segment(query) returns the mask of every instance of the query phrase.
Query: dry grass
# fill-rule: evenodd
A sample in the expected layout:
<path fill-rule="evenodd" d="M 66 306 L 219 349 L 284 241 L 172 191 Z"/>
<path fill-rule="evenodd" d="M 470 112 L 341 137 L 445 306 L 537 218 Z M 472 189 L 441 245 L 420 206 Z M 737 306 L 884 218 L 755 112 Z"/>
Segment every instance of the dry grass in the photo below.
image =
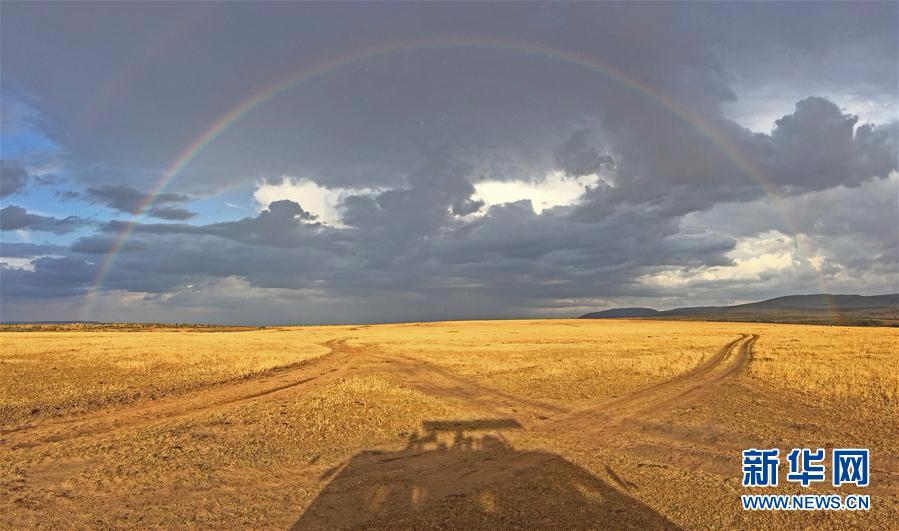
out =
<path fill-rule="evenodd" d="M 330 351 L 321 343 L 339 336 L 344 330 L 338 327 L 308 327 L 286 331 L 272 330 L 230 332 L 212 332 L 176 329 L 163 329 L 156 331 L 100 332 L 5 332 L 0 335 L 0 380 L 0 423 L 5 424 L 31 417 L 82 411 L 155 397 L 234 379 L 315 358 Z"/>
<path fill-rule="evenodd" d="M 254 331 L 211 332 L 194 329 L 166 329 L 122 332 L 108 331 L 3 332 L 0 354 L 0 422 L 9 423 L 34 416 L 88 410 L 178 392 L 238 378 L 311 359 L 329 352 L 325 341 L 347 336 L 388 356 L 409 357 L 515 395 L 559 404 L 614 396 L 685 372 L 716 352 L 721 345 L 743 333 L 760 334 L 750 375 L 758 386 L 794 391 L 834 400 L 851 399 L 882 407 L 895 407 L 899 393 L 899 329 L 704 322 L 553 320 L 549 321 L 488 321 L 402 324 L 359 327 L 297 327 Z"/>
<path fill-rule="evenodd" d="M 426 419 L 451 417 L 459 413 L 457 409 L 421 392 L 396 385 L 378 377 L 366 376 L 353 376 L 344 380 L 328 384 L 305 394 L 290 397 L 274 408 L 264 402 L 248 402 L 226 412 L 213 413 L 203 420 L 213 426 L 238 418 L 247 420 L 236 433 L 223 433 L 217 442 L 220 454 L 227 457 L 230 461 L 256 467 L 294 462 L 306 463 L 321 459 L 328 461 L 341 456 L 346 448 L 375 448 L 385 443 L 402 444 Z"/>
<path fill-rule="evenodd" d="M 750 374 L 757 386 L 797 392 L 830 401 L 851 401 L 874 409 L 895 408 L 899 402 L 899 328 L 853 328 L 849 327 L 765 325 L 758 342 L 756 355 L 751 366 Z"/>
<path fill-rule="evenodd" d="M 895 418 L 899 381 L 899 330 L 746 323 L 530 320 L 526 321 L 420 323 L 350 327 L 303 327 L 222 333 L 195 330 L 0 332 L 0 424 L 41 423 L 45 411 L 67 414 L 133 403 L 149 404 L 149 396 L 204 396 L 212 385 L 326 355 L 328 341 L 341 338 L 357 348 L 342 365 L 326 366 L 321 379 L 274 394 L 59 442 L 20 447 L 0 446 L 0 527 L 287 527 L 302 515 L 341 466 L 372 449 L 394 455 L 425 420 L 530 415 L 528 429 L 506 434 L 517 450 L 548 450 L 609 483 L 603 499 L 637 499 L 682 527 L 848 527 L 895 521 L 896 504 L 881 496 L 869 522 L 860 515 L 833 515 L 825 521 L 812 514 L 776 515 L 758 523 L 738 509 L 739 482 L 732 477 L 697 471 L 688 459 L 678 465 L 676 454 L 628 453 L 629 439 L 614 439 L 608 447 L 598 438 L 539 431 L 538 408 L 528 412 L 524 399 L 570 409 L 667 380 L 696 366 L 741 334 L 759 334 L 750 365 L 701 400 L 653 420 L 720 430 L 753 444 L 825 444 L 838 435 L 840 444 L 870 446 L 873 455 L 895 455 L 895 428 L 884 425 L 884 418 Z M 508 510 L 508 491 L 526 492 L 511 482 L 502 488 L 473 490 L 469 501 L 486 512 Z M 466 400 L 480 393 L 501 397 L 493 402 Z M 705 440 L 701 439 L 673 448 L 682 453 Z M 737 458 L 738 450 L 727 448 L 724 459 Z M 878 460 L 878 471 L 893 466 Z M 13 436 L 28 442 L 27 431 Z M 589 418 L 572 431 L 590 426 Z M 587 499 L 583 491 L 571 500 Z"/>
<path fill-rule="evenodd" d="M 578 400 L 608 397 L 669 378 L 686 371 L 712 355 L 725 343 L 740 336 L 738 327 L 705 323 L 686 323 L 583 320 L 579 321 L 541 320 L 537 321 L 492 321 L 421 323 L 369 327 L 364 336 L 388 356 L 406 356 L 429 363 L 462 377 L 475 379 L 485 384 L 512 394 L 561 404 Z"/>

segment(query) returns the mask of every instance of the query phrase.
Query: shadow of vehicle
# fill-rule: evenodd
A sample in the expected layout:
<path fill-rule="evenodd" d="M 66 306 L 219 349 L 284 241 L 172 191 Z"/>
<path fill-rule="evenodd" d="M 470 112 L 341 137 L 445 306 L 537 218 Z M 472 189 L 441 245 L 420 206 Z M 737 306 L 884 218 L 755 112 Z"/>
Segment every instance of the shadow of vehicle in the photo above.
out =
<path fill-rule="evenodd" d="M 423 423 L 423 434 L 412 434 L 406 448 L 394 452 L 362 451 L 340 466 L 325 473 L 321 479 L 330 481 L 295 523 L 293 529 L 378 528 L 553 528 L 673 529 L 677 527 L 663 516 L 558 455 L 543 451 L 517 451 L 500 435 L 500 430 L 521 428 L 515 419 L 462 421 L 427 421 Z"/>

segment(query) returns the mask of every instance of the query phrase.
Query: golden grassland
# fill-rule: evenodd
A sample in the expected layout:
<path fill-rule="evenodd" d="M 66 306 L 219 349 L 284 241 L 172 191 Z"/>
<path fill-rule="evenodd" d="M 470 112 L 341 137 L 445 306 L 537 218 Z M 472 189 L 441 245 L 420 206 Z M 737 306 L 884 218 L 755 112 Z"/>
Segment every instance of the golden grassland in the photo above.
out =
<path fill-rule="evenodd" d="M 462 377 L 478 379 L 504 391 L 518 395 L 558 403 L 606 397 L 669 378 L 696 365 L 705 357 L 710 356 L 727 340 L 737 336 L 729 331 L 699 326 L 685 329 L 680 324 L 656 323 L 647 325 L 635 322 L 623 327 L 598 326 L 590 321 L 472 321 L 474 322 L 410 324 L 370 329 L 370 337 L 387 356 L 407 356 L 438 366 Z"/>
<path fill-rule="evenodd" d="M 340 335 L 341 328 L 308 327 L 289 330 L 267 330 L 212 332 L 192 328 L 137 331 L 132 327 L 128 332 L 105 331 L 5 332 L 0 335 L 0 373 L 4 379 L 0 391 L 0 422 L 8 423 L 33 415 L 54 415 L 155 398 L 163 395 L 235 379 L 315 358 L 330 351 L 322 342 Z"/>
<path fill-rule="evenodd" d="M 0 390 L 1 420 L 6 422 L 41 412 L 56 412 L 148 398 L 239 378 L 323 356 L 329 349 L 324 342 L 342 337 L 390 356 L 405 356 L 433 364 L 461 376 L 482 380 L 509 392 L 562 403 L 611 396 L 681 374 L 715 352 L 726 340 L 747 332 L 761 335 L 749 374 L 759 385 L 804 392 L 822 399 L 849 399 L 895 405 L 899 396 L 899 330 L 887 328 L 627 320 L 480 321 L 349 326 L 286 327 L 217 333 L 192 328 L 121 332 L 6 332 L 1 335 L 0 368 L 5 381 Z"/>
<path fill-rule="evenodd" d="M 408 323 L 392 325 L 329 327 L 289 327 L 222 333 L 184 329 L 167 329 L 121 332 L 68 331 L 3 333 L 0 366 L 6 382 L 0 391 L 0 420 L 8 423 L 35 415 L 68 413 L 156 397 L 242 377 L 322 356 L 330 350 L 323 344 L 330 339 L 345 337 L 358 344 L 368 346 L 390 356 L 408 356 L 434 364 L 462 376 L 483 380 L 506 391 L 557 402 L 608 397 L 688 370 L 736 335 L 732 327 L 700 324 L 635 322 L 625 326 L 609 326 L 589 321 L 473 321 L 449 323 Z"/>
<path fill-rule="evenodd" d="M 26 431 L 0 435 L 0 527 L 290 527 L 321 501 L 339 500 L 343 509 L 332 525 L 388 527 L 399 513 L 420 519 L 404 521 L 410 527 L 490 526 L 522 518 L 521 506 L 544 507 L 548 496 L 565 504 L 542 511 L 565 527 L 655 527 L 665 522 L 686 528 L 709 527 L 887 527 L 899 519 L 895 485 L 880 483 L 870 514 L 748 514 L 739 509 L 739 470 L 727 461 L 749 445 L 829 444 L 869 446 L 876 459 L 875 480 L 896 475 L 897 439 L 896 417 L 899 392 L 899 329 L 733 323 L 606 320 L 522 320 L 283 328 L 222 332 L 196 330 L 0 332 L 0 425 L 12 428 L 106 414 L 119 425 L 66 439 L 80 424 L 66 425 L 43 439 Z M 673 379 L 710 360 L 724 344 L 748 334 L 759 335 L 747 366 L 689 402 L 686 398 L 641 417 L 639 427 L 606 432 L 596 416 L 577 417 L 577 411 Z M 525 428 L 501 434 L 516 451 L 477 461 L 450 453 L 403 454 L 410 437 L 429 419 L 515 418 Z M 297 379 L 297 386 L 216 404 L 214 392 L 241 383 L 280 377 Z M 154 405 L 168 401 L 194 403 L 197 408 L 171 415 L 155 412 Z M 409 483 L 413 491 L 401 503 L 390 497 L 391 488 Z M 352 494 L 366 482 L 366 471 L 377 477 L 360 498 Z M 525 474 L 528 460 L 543 464 L 537 476 Z M 589 505 L 591 521 L 571 520 Z M 365 472 L 341 483 L 346 468 Z M 133 424 L 126 423 L 128 408 L 139 409 Z M 454 470 L 465 478 L 462 485 L 450 482 Z"/>
<path fill-rule="evenodd" d="M 761 386 L 796 391 L 825 400 L 840 401 L 847 400 L 877 408 L 899 405 L 899 330 L 892 328 L 867 328 L 816 326 L 768 326 L 760 327 L 761 335 L 758 344 L 759 355 L 755 356 L 750 367 L 750 375 Z"/>

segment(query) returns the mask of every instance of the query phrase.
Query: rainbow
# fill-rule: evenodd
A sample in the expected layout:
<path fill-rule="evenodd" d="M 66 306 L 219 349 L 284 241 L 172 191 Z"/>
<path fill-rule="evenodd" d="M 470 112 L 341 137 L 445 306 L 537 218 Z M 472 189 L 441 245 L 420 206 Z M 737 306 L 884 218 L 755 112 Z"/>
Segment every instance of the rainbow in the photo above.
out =
<path fill-rule="evenodd" d="M 445 48 L 467 48 L 504 51 L 535 56 L 552 61 L 560 62 L 598 74 L 628 89 L 669 112 L 713 144 L 742 172 L 758 183 L 762 190 L 774 203 L 788 227 L 798 233 L 796 224 L 758 168 L 747 158 L 726 141 L 715 125 L 700 115 L 692 113 L 663 93 L 629 76 L 618 68 L 577 53 L 541 44 L 488 38 L 450 37 L 404 42 L 389 43 L 348 52 L 311 65 L 287 77 L 268 85 L 246 98 L 215 120 L 200 134 L 171 162 L 154 183 L 132 217 L 115 236 L 113 243 L 98 268 L 81 313 L 82 319 L 90 318 L 92 302 L 104 283 L 120 251 L 139 220 L 160 194 L 207 146 L 244 116 L 273 98 L 301 84 L 321 77 L 349 65 L 396 53 Z M 819 277 L 824 293 L 828 292 L 823 280 Z M 831 306 L 833 317 L 838 317 L 835 307 Z"/>

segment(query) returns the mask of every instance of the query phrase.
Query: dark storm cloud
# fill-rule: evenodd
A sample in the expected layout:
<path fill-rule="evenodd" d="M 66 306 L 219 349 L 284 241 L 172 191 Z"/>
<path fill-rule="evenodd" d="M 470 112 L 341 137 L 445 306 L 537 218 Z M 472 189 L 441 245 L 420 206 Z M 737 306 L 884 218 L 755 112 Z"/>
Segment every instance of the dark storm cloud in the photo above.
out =
<path fill-rule="evenodd" d="M 29 258 L 50 255 L 63 255 L 67 250 L 66 246 L 47 244 L 13 243 L 9 242 L 0 242 L 0 256 L 14 258 Z"/>
<path fill-rule="evenodd" d="M 417 245 L 425 238 L 432 236 L 448 223 L 454 213 L 470 212 L 481 206 L 471 196 L 476 191 L 468 178 L 473 170 L 469 165 L 452 157 L 444 150 L 436 150 L 430 154 L 431 160 L 409 176 L 406 187 L 385 191 L 373 196 L 356 196 L 347 198 L 344 202 L 345 211 L 344 222 L 364 234 L 367 241 L 380 243 L 370 247 L 375 261 L 389 261 Z"/>
<path fill-rule="evenodd" d="M 482 219 L 469 223 L 450 221 L 447 207 L 457 196 L 446 191 L 436 192 L 430 212 L 444 212 L 442 222 L 431 229 L 411 228 L 391 241 L 381 236 L 411 195 L 424 193 L 410 189 L 397 196 L 369 198 L 377 211 L 364 223 L 344 229 L 334 229 L 311 222 L 297 203 L 277 201 L 256 217 L 234 222 L 205 225 L 167 224 L 140 224 L 134 227 L 131 247 L 121 254 L 107 281 L 107 287 L 150 292 L 165 292 L 210 278 L 242 277 L 258 288 L 304 290 L 329 293 L 333 297 L 448 297 L 467 293 L 499 300 L 543 300 L 548 305 L 557 297 L 587 297 L 602 294 L 639 294 L 647 291 L 633 281 L 633 276 L 647 266 L 663 264 L 682 266 L 731 263 L 723 254 L 733 248 L 734 240 L 717 235 L 679 235 L 676 223 L 623 209 L 602 224 L 584 224 L 563 216 L 535 214 L 528 201 L 492 207 Z M 78 252 L 106 252 L 108 240 L 83 238 L 72 249 Z M 122 230 L 120 224 L 112 224 L 108 231 Z"/>
<path fill-rule="evenodd" d="M 137 214 L 144 205 L 147 199 L 147 193 L 126 185 L 104 185 L 96 187 L 90 187 L 86 189 L 86 196 L 93 201 L 104 205 L 112 209 L 131 214 Z M 191 200 L 190 196 L 172 193 L 160 193 L 153 197 L 152 204 L 157 205 L 149 209 L 148 214 L 154 217 L 171 220 L 181 220 L 188 219 L 195 214 L 181 207 L 164 206 L 168 203 L 183 203 Z"/>
<path fill-rule="evenodd" d="M 851 105 L 897 101 L 896 4 L 539 4 L 265 4 L 61 4 L 51 9 L 15 3 L 3 6 L 3 80 L 15 78 L 28 102 L 29 122 L 60 145 L 71 193 L 122 213 L 135 214 L 166 168 L 182 167 L 146 212 L 164 222 L 127 225 L 101 213 L 98 232 L 72 242 L 62 261 L 34 261 L 34 270 L 12 269 L 3 291 L 34 298 L 80 294 L 92 270 L 122 233 L 128 234 L 99 292 L 142 292 L 168 319 L 183 307 L 202 307 L 207 316 L 236 316 L 235 303 L 261 320 L 293 320 L 295 307 L 310 321 L 527 315 L 616 301 L 663 300 L 675 305 L 818 289 L 821 275 L 848 291 L 884 288 L 896 245 L 896 203 L 883 200 L 896 185 L 897 123 L 861 123 Z M 311 180 L 339 197 L 340 225 L 316 217 L 316 198 L 274 201 L 258 214 L 232 221 L 185 208 L 194 198 L 282 183 L 285 177 Z M 535 210 L 538 201 L 477 195 L 483 182 L 517 183 L 553 198 L 557 191 L 539 188 L 560 171 L 569 182 L 598 172 L 604 177 L 571 204 Z M 701 277 L 709 268 L 738 268 L 733 254 L 760 237 L 777 252 L 793 245 L 798 266 L 785 270 Z M 782 115 L 767 133 L 757 133 L 727 116 L 726 108 L 743 103 L 744 90 L 769 86 L 794 98 L 769 102 Z M 243 114 L 184 164 L 172 163 L 234 106 L 289 75 L 304 79 Z M 3 230 L 18 228 L 64 233 L 84 219 L 43 217 L 13 204 L 2 211 Z M 401 49 L 344 64 L 330 59 L 377 49 L 394 41 Z M 426 48 L 411 44 L 438 37 L 452 42 Z M 774 198 L 792 213 L 788 223 L 772 204 Z M 821 272 L 805 257 L 819 254 Z M 338 65 L 312 72 L 312 64 Z M 80 64 L 74 72 L 57 66 Z"/>
<path fill-rule="evenodd" d="M 816 3 L 785 2 L 776 4 L 721 2 L 689 5 L 688 25 L 719 43 L 711 52 L 725 64 L 736 64 L 740 67 L 729 69 L 739 82 L 790 90 L 797 88 L 811 94 L 815 90 L 836 88 L 841 91 L 849 87 L 859 92 L 895 94 L 897 65 L 885 60 L 896 53 L 896 4 L 891 2 L 828 2 L 826 6 Z"/>
<path fill-rule="evenodd" d="M 523 174 L 553 164 L 554 148 L 567 138 L 571 125 L 586 117 L 603 116 L 613 128 L 626 122 L 652 124 L 656 103 L 601 74 L 526 49 L 553 46 L 611 66 L 650 90 L 667 94 L 698 112 L 718 112 L 720 105 L 736 97 L 728 83 L 730 72 L 716 60 L 714 32 L 695 31 L 696 15 L 674 4 L 570 4 L 557 6 L 486 4 L 464 7 L 442 4 L 327 5 L 281 3 L 260 10 L 241 4 L 102 6 L 82 3 L 47 11 L 16 4 L 6 7 L 5 32 L 4 67 L 26 87 L 40 95 L 46 114 L 54 117 L 52 136 L 66 138 L 80 179 L 90 183 L 121 181 L 142 190 L 208 126 L 250 95 L 291 74 L 309 72 L 308 66 L 353 51 L 364 52 L 390 42 L 405 43 L 452 35 L 459 45 L 398 52 L 337 68 L 268 100 L 207 147 L 173 183 L 180 189 L 213 191 L 251 176 L 305 172 L 334 185 L 394 185 L 435 146 L 448 145 L 472 155 L 507 153 L 503 166 Z M 862 45 L 867 32 L 861 23 L 842 42 L 806 21 L 818 18 L 817 10 L 785 10 L 784 19 L 804 19 L 798 27 L 809 49 L 836 48 L 853 38 Z M 733 8 L 720 16 L 734 35 L 753 35 L 759 28 L 742 22 Z M 894 8 L 868 6 L 853 17 L 880 26 Z M 465 46 L 483 37 L 514 43 L 505 48 Z M 61 84 L 55 64 L 81 64 Z M 868 61 L 885 55 L 882 49 L 864 50 Z M 827 68 L 838 70 L 851 58 Z"/>
<path fill-rule="evenodd" d="M 4 298 L 62 298 L 82 294 L 85 287 L 89 285 L 93 278 L 95 268 L 91 264 L 77 257 L 46 257 L 37 259 L 32 262 L 34 270 L 30 271 L 22 269 L 0 266 L 0 294 Z"/>
<path fill-rule="evenodd" d="M 897 167 L 897 123 L 880 126 L 865 125 L 856 129 L 857 117 L 842 112 L 834 103 L 819 97 L 811 97 L 798 102 L 794 113 L 778 120 L 770 139 L 771 172 L 774 182 L 796 192 L 823 190 L 839 185 L 855 186 L 866 180 L 876 177 L 884 177 Z"/>
<path fill-rule="evenodd" d="M 0 161 L 0 197 L 5 197 L 19 192 L 23 190 L 28 182 L 29 176 L 26 170 L 15 164 L 5 161 Z"/>
<path fill-rule="evenodd" d="M 819 96 L 798 101 L 794 112 L 779 119 L 772 134 L 753 133 L 735 124 L 722 121 L 722 127 L 710 130 L 715 136 L 660 118 L 641 128 L 640 143 L 618 143 L 619 160 L 615 171 L 615 186 L 599 188 L 589 193 L 579 212 L 583 220 L 604 216 L 608 205 L 624 201 L 635 204 L 652 205 L 674 217 L 705 209 L 718 202 L 755 200 L 769 193 L 788 195 L 824 190 L 840 185 L 855 186 L 874 178 L 883 178 L 897 169 L 897 123 L 855 127 L 857 117 L 843 112 L 833 103 Z M 733 156 L 734 151 L 749 161 L 750 167 Z M 723 146 L 733 146 L 730 153 Z"/>
<path fill-rule="evenodd" d="M 685 217 L 684 226 L 688 231 L 710 226 L 739 238 L 751 238 L 777 231 L 786 234 L 796 231 L 802 234 L 797 247 L 792 247 L 795 259 L 802 261 L 815 257 L 821 259 L 820 272 L 805 266 L 801 278 L 797 272 L 781 271 L 763 287 L 748 281 L 740 288 L 747 298 L 774 291 L 826 291 L 847 293 L 861 290 L 868 294 L 899 291 L 899 279 L 896 274 L 899 257 L 899 223 L 889 221 L 899 219 L 899 175 L 886 179 L 869 181 L 856 187 L 841 186 L 827 190 L 789 197 L 775 203 L 763 200 L 744 203 L 727 203 L 718 205 L 707 211 Z M 858 279 L 865 279 L 862 290 Z"/>
<path fill-rule="evenodd" d="M 162 223 L 152 224 L 137 224 L 133 230 L 140 234 L 216 236 L 254 245 L 293 247 L 310 243 L 310 237 L 318 231 L 327 231 L 329 235 L 335 234 L 334 229 L 327 229 L 314 221 L 314 216 L 301 208 L 297 203 L 286 199 L 273 202 L 255 218 L 247 218 L 237 221 L 201 225 Z M 121 221 L 112 221 L 102 228 L 105 232 L 121 232 L 127 224 Z"/>
<path fill-rule="evenodd" d="M 118 252 L 128 252 L 147 249 L 146 245 L 139 241 L 130 240 L 125 242 L 121 245 L 116 247 L 116 237 L 101 235 L 94 235 L 80 238 L 73 243 L 69 249 L 73 252 L 91 255 L 100 254 L 104 255 L 110 252 L 115 246 Z"/>
<path fill-rule="evenodd" d="M 4 231 L 21 230 L 30 230 L 48 232 L 56 234 L 66 234 L 93 223 L 90 221 L 74 216 L 69 216 L 65 218 L 58 218 L 30 213 L 23 207 L 16 205 L 10 205 L 0 210 L 0 230 Z"/>
<path fill-rule="evenodd" d="M 593 145 L 589 130 L 582 129 L 575 132 L 560 146 L 555 155 L 558 166 L 568 174 L 576 176 L 583 176 L 597 173 L 603 165 L 610 165 L 614 162 L 610 156 L 601 154 Z"/>

